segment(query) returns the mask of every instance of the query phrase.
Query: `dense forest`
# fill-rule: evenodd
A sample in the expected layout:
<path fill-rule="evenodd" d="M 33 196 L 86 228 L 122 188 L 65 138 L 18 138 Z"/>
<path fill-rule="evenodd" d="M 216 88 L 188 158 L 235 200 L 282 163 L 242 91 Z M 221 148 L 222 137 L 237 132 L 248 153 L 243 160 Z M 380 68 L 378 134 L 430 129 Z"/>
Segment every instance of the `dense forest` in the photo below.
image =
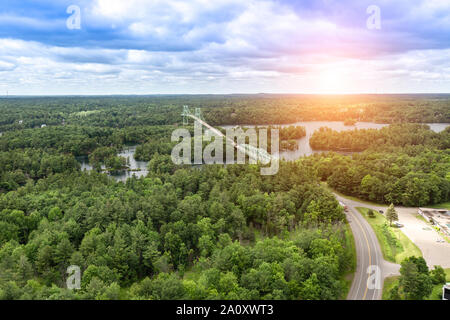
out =
<path fill-rule="evenodd" d="M 316 169 L 321 179 L 328 182 L 329 186 L 345 194 L 352 195 L 365 199 L 387 204 L 391 203 L 409 206 L 422 206 L 447 202 L 450 198 L 450 127 L 439 133 L 432 132 L 428 126 L 415 124 L 390 125 L 380 130 L 359 130 L 339 132 L 326 128 L 316 131 L 310 139 L 311 146 L 322 149 L 364 151 L 363 153 L 354 153 L 351 157 L 333 153 L 317 155 L 313 157 L 316 164 Z"/>
<path fill-rule="evenodd" d="M 349 287 L 344 276 L 354 268 L 354 255 L 350 234 L 343 210 L 334 197 L 319 181 L 327 181 L 329 186 L 344 193 L 375 201 L 409 205 L 431 204 L 448 201 L 450 192 L 449 128 L 442 133 L 433 133 L 426 126 L 411 124 L 394 125 L 381 130 L 350 131 L 340 134 L 324 128 L 312 136 L 311 144 L 321 149 L 333 150 L 348 149 L 365 152 L 346 156 L 331 152 L 280 163 L 280 171 L 274 176 L 260 176 L 259 165 L 205 165 L 200 167 L 176 166 L 169 157 L 174 143 L 169 140 L 173 130 L 182 126 L 181 111 L 184 104 L 201 107 L 207 121 L 216 125 L 255 125 L 292 123 L 302 120 L 357 120 L 387 122 L 449 122 L 449 96 L 351 96 L 333 97 L 311 96 L 223 96 L 65 97 L 0 99 L 0 299 L 338 299 L 344 297 Z M 128 164 L 117 153 L 126 145 L 137 145 L 135 159 L 148 161 L 149 175 L 117 182 L 100 169 L 103 165 L 109 171 L 123 169 Z M 280 129 L 281 149 L 295 149 L 297 139 L 306 136 L 302 126 L 274 127 Z M 82 272 L 81 290 L 66 289 L 67 266 L 78 265 Z M 79 157 L 87 158 L 95 170 L 81 171 Z"/>
<path fill-rule="evenodd" d="M 349 270 L 352 252 L 349 246 L 342 209 L 331 194 L 316 184 L 309 168 L 301 163 L 284 163 L 277 176 L 261 177 L 257 166 L 206 166 L 202 170 L 178 168 L 170 172 L 164 172 L 160 167 L 146 178 L 128 180 L 126 184 L 115 182 L 103 174 L 74 171 L 52 173 L 36 182 L 30 181 L 22 188 L 0 195 L 0 297 L 4 299 L 112 299 L 120 298 L 187 299 L 338 299 L 344 291 L 343 274 Z M 64 289 L 65 270 L 70 265 L 78 265 L 83 269 L 82 289 L 76 292 Z"/>
<path fill-rule="evenodd" d="M 320 150 L 347 151 L 363 151 L 370 148 L 373 150 L 385 150 L 390 147 L 399 147 L 423 145 L 440 150 L 444 150 L 450 148 L 450 127 L 447 127 L 443 132 L 437 133 L 431 130 L 428 125 L 414 124 L 396 124 L 380 129 L 359 129 L 338 132 L 329 128 L 323 127 L 313 133 L 310 139 L 310 144 L 313 149 Z"/>
<path fill-rule="evenodd" d="M 416 122 L 426 123 L 439 122 L 450 122 L 450 95 L 326 95 L 261 95 L 179 95 L 84 97 L 60 97 L 0 98 L 0 110 L 2 114 L 0 121 L 0 132 L 39 127 L 43 124 L 54 126 L 64 123 L 79 126 L 119 128 L 134 126 L 176 125 L 181 123 L 181 113 L 183 104 L 201 108 L 207 122 L 214 125 L 243 125 L 286 124 L 301 121 L 369 121 L 381 123 Z"/>

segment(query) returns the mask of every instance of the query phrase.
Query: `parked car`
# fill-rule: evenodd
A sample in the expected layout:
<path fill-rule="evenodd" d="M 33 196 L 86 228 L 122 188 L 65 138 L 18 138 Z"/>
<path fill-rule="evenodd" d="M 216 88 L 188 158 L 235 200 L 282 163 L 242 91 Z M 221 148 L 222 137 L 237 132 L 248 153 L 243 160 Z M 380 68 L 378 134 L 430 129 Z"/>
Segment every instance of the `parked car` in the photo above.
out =
<path fill-rule="evenodd" d="M 395 227 L 400 228 L 404 226 L 404 225 L 398 222 L 394 222 L 394 226 L 397 226 Z"/>
<path fill-rule="evenodd" d="M 379 213 L 383 214 L 384 213 L 383 210 L 379 210 Z"/>

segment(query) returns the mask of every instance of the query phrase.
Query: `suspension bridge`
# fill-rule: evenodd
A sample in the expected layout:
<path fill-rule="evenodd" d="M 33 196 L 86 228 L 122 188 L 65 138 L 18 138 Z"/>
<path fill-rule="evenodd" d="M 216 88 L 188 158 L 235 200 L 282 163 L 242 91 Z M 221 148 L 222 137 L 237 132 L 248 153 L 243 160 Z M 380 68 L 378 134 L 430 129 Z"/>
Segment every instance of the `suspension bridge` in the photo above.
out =
<path fill-rule="evenodd" d="M 183 120 L 183 125 L 189 125 L 189 118 L 193 119 L 193 120 L 198 122 L 205 127 L 211 130 L 215 134 L 223 138 L 236 149 L 240 151 L 249 156 L 253 160 L 262 162 L 264 164 L 270 163 L 273 158 L 266 150 L 247 144 L 239 144 L 229 137 L 225 135 L 219 130 L 213 127 L 206 123 L 201 112 L 200 108 L 195 108 L 194 115 L 190 110 L 188 106 L 183 106 L 183 110 L 182 114 Z"/>

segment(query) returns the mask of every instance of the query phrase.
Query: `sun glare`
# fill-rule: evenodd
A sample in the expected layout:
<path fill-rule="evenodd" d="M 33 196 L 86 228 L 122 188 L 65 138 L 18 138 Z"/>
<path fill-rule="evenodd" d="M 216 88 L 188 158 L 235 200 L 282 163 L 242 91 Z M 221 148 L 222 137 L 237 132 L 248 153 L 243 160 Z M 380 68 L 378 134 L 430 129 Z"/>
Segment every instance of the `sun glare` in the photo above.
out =
<path fill-rule="evenodd" d="M 327 94 L 342 94 L 349 93 L 349 81 L 348 76 L 344 70 L 337 68 L 328 68 L 319 73 L 316 83 L 316 89 L 318 93 Z"/>

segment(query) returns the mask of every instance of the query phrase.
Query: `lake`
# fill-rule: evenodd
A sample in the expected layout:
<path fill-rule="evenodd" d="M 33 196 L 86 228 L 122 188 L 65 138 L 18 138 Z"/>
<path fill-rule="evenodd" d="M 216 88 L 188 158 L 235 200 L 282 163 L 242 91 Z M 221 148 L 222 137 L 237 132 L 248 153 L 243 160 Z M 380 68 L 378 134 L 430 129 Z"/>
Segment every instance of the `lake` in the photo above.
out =
<path fill-rule="evenodd" d="M 297 139 L 298 145 L 298 150 L 280 152 L 280 158 L 289 161 L 295 160 L 303 156 L 308 156 L 317 153 L 325 152 L 318 150 L 313 150 L 309 144 L 309 139 L 315 131 L 322 127 L 328 127 L 336 131 L 341 131 L 359 129 L 379 129 L 390 125 L 388 124 L 381 124 L 370 122 L 356 122 L 355 125 L 349 126 L 345 126 L 342 121 L 307 121 L 303 122 L 298 122 L 290 124 L 285 124 L 279 125 L 275 124 L 272 126 L 279 126 L 283 127 L 294 126 L 304 126 L 306 131 L 306 136 L 300 139 Z M 428 124 L 433 131 L 440 132 L 444 130 L 450 123 L 431 123 L 433 124 Z M 231 128 L 236 126 L 227 125 L 222 128 Z M 254 127 L 254 125 L 242 125 L 242 127 Z M 353 152 L 337 152 L 343 154 L 350 154 Z M 261 125 L 258 127 L 264 127 L 268 125 Z"/>

